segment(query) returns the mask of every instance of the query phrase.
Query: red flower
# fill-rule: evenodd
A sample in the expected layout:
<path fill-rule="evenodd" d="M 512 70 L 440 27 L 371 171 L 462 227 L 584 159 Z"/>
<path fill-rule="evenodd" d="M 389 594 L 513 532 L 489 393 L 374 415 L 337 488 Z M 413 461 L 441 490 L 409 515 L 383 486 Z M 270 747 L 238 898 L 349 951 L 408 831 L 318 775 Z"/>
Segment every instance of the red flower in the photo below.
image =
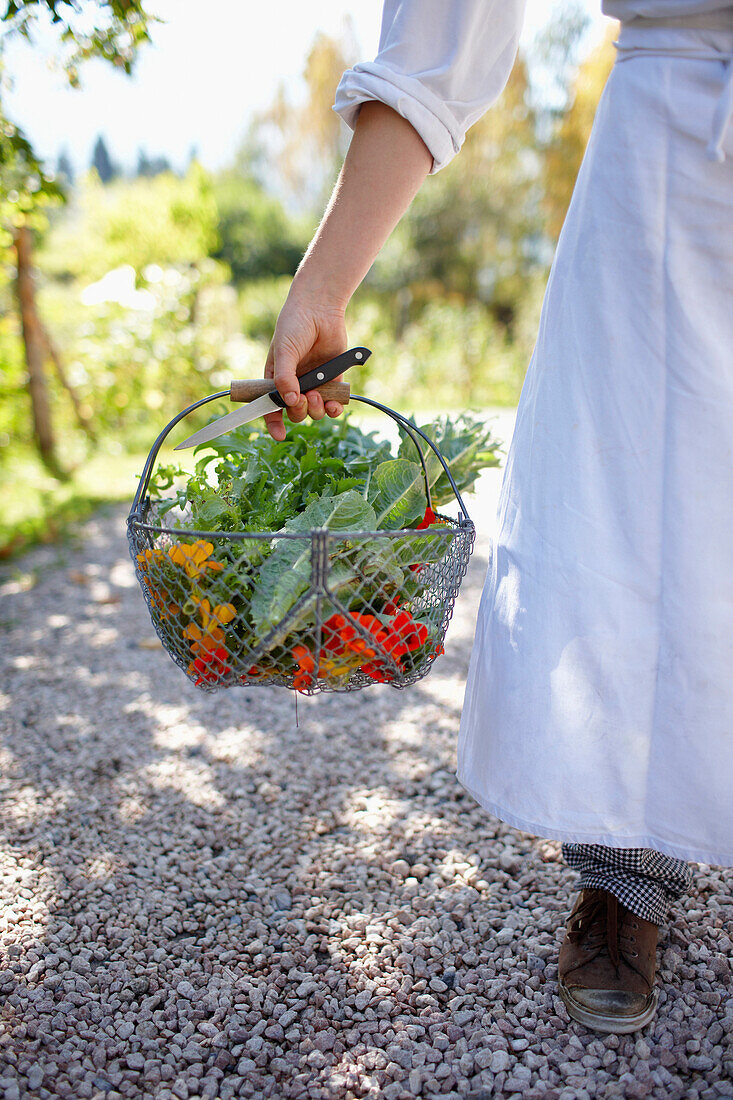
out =
<path fill-rule="evenodd" d="M 376 681 L 381 682 L 387 682 L 394 679 L 394 674 L 386 668 L 383 662 L 373 662 L 361 665 L 361 671 Z"/>
<path fill-rule="evenodd" d="M 426 528 L 432 524 L 437 522 L 435 514 L 429 506 L 427 506 L 425 512 L 424 518 L 423 519 L 416 529 L 419 530 Z"/>
<path fill-rule="evenodd" d="M 315 666 L 315 658 L 305 645 L 300 644 L 293 647 L 291 652 L 298 666 L 298 671 L 294 674 L 293 683 L 293 687 L 297 690 L 302 690 L 313 685 L 314 681 L 313 673 Z"/>
<path fill-rule="evenodd" d="M 198 655 L 189 666 L 189 673 L 195 672 L 199 674 L 195 682 L 197 686 L 205 682 L 214 683 L 232 670 L 226 663 L 229 654 L 222 646 Z"/>
<path fill-rule="evenodd" d="M 392 681 L 396 675 L 383 658 L 386 653 L 399 668 L 399 659 L 424 644 L 429 632 L 424 623 L 414 621 L 408 612 L 395 603 L 387 603 L 386 608 L 395 613 L 385 621 L 374 614 L 354 612 L 347 615 L 333 614 L 323 624 L 323 645 L 318 656 L 319 675 L 346 674 L 350 668 L 359 668 L 372 678 L 380 682 Z M 292 686 L 298 690 L 310 687 L 315 683 L 316 656 L 305 644 L 298 644 L 290 652 L 297 666 Z M 359 634 L 357 628 L 368 632 L 373 642 Z"/>
<path fill-rule="evenodd" d="M 403 610 L 393 619 L 391 626 L 392 631 L 398 635 L 410 651 L 417 649 L 426 641 L 428 634 L 427 626 L 423 623 L 413 620 L 409 613 Z"/>
<path fill-rule="evenodd" d="M 293 676 L 293 687 L 297 690 L 301 691 L 313 685 L 314 681 L 313 677 L 309 673 L 299 672 Z"/>

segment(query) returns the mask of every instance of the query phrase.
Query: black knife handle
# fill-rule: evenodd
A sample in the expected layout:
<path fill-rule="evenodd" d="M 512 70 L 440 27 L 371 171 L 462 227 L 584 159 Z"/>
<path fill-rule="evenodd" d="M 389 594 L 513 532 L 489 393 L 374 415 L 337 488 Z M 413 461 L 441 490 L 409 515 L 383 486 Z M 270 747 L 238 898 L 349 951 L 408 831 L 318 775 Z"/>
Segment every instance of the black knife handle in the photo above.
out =
<path fill-rule="evenodd" d="M 325 382 L 333 380 L 350 367 L 365 362 L 371 356 L 371 351 L 364 347 L 356 347 L 347 351 L 298 377 L 300 392 L 304 393 L 317 388 Z M 274 403 L 281 408 L 286 408 L 286 403 L 278 391 L 273 389 L 269 394 Z"/>

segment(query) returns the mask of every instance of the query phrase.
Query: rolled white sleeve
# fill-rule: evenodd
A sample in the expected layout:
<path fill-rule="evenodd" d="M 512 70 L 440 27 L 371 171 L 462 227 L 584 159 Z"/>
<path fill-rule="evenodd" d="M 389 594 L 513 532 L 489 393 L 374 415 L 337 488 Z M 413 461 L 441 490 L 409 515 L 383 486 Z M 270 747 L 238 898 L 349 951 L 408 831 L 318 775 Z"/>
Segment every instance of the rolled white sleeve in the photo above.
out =
<path fill-rule="evenodd" d="M 362 102 L 376 99 L 391 107 L 413 125 L 434 157 L 430 175 L 444 167 L 461 149 L 467 131 L 498 98 L 507 81 L 515 59 L 524 15 L 525 0 L 384 0 L 378 55 L 373 62 L 361 62 L 344 72 L 336 91 L 334 109 L 353 130 Z"/>

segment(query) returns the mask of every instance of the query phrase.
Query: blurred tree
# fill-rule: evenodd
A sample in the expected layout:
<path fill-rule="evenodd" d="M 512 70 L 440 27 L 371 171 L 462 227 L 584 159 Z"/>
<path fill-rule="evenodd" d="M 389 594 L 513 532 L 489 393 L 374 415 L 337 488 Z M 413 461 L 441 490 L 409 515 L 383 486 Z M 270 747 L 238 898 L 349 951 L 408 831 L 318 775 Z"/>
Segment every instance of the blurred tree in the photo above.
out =
<path fill-rule="evenodd" d="M 102 186 L 95 173 L 91 172 L 78 183 L 74 215 L 57 223 L 44 246 L 42 258 L 44 273 L 61 279 L 78 278 L 87 282 L 98 279 L 117 266 L 129 265 L 139 274 L 149 265 L 195 265 L 218 250 L 217 207 L 211 176 L 200 164 L 193 162 L 184 178 L 165 172 L 151 178 L 119 179 L 106 186 Z"/>
<path fill-rule="evenodd" d="M 137 177 L 145 177 L 150 178 L 166 172 L 173 172 L 170 163 L 165 156 L 157 156 L 150 158 L 142 148 L 139 148 L 138 155 L 136 173 Z"/>
<path fill-rule="evenodd" d="M 563 0 L 552 5 L 552 15 L 531 44 L 526 55 L 531 74 L 531 99 L 535 112 L 540 140 L 546 143 L 551 137 L 557 123 L 567 109 L 572 96 L 572 87 L 582 55 L 591 21 L 588 12 L 580 0 Z"/>
<path fill-rule="evenodd" d="M 67 149 L 65 147 L 59 154 L 57 161 L 56 174 L 59 184 L 65 191 L 73 187 L 75 176 L 74 169 Z"/>
<path fill-rule="evenodd" d="M 100 134 L 97 138 L 93 150 L 91 162 L 91 167 L 95 169 L 99 178 L 103 184 L 109 183 L 114 178 L 119 175 L 119 169 L 113 163 L 103 136 Z"/>
<path fill-rule="evenodd" d="M 270 163 L 275 165 L 286 201 L 294 208 L 321 213 L 339 169 L 348 143 L 341 120 L 331 109 L 334 93 L 343 71 L 354 63 L 357 53 L 352 20 L 347 16 L 342 41 L 321 32 L 317 34 L 307 55 L 303 75 L 306 95 L 300 104 L 288 100 L 283 84 L 279 84 L 271 106 L 254 117 L 254 132 L 269 151 Z"/>
<path fill-rule="evenodd" d="M 26 138 L 4 114 L 0 81 L 0 193 L 4 196 L 2 214 L 14 253 L 18 307 L 21 322 L 35 439 L 42 459 L 51 471 L 60 474 L 60 467 L 56 454 L 44 362 L 49 353 L 73 399 L 78 416 L 79 407 L 64 375 L 62 364 L 42 326 L 37 310 L 33 275 L 32 232 L 44 224 L 42 210 L 50 202 L 63 201 L 63 192 L 51 174 L 47 172 Z M 79 62 L 91 57 L 99 57 L 130 73 L 139 46 L 150 39 L 149 27 L 152 21 L 145 9 L 143 0 L 100 0 L 82 5 L 72 0 L 2 0 L 3 41 L 17 34 L 31 42 L 39 21 L 48 19 L 58 34 L 58 54 L 70 85 L 79 86 Z"/>
<path fill-rule="evenodd" d="M 461 155 L 439 173 L 427 179 L 372 270 L 367 282 L 379 289 L 400 293 L 405 302 L 412 302 L 411 315 L 403 309 L 399 328 L 430 300 L 445 296 L 484 303 L 497 321 L 509 327 L 526 281 L 541 261 L 540 159 L 533 111 L 529 105 L 527 67 L 521 57 L 517 60 L 502 97 L 467 133 Z"/>
<path fill-rule="evenodd" d="M 4 117 L 0 100 L 0 243 L 4 251 L 10 248 L 15 270 L 15 292 L 27 367 L 27 386 L 30 398 L 34 438 L 43 462 L 53 473 L 58 474 L 60 470 L 56 457 L 48 386 L 44 367 L 46 348 L 43 330 L 36 306 L 32 259 L 32 229 L 43 223 L 43 208 L 64 201 L 64 196 L 52 174 L 46 172 L 22 132 L 8 119 Z"/>
<path fill-rule="evenodd" d="M 307 246 L 311 227 L 303 225 L 287 214 L 279 200 L 266 192 L 260 183 L 243 167 L 236 166 L 217 175 L 213 186 L 217 206 L 220 244 L 214 255 L 228 264 L 234 280 L 238 282 L 270 276 L 293 275 Z"/>
<path fill-rule="evenodd" d="M 544 158 L 545 207 L 547 231 L 554 243 L 558 239 L 570 201 L 575 182 L 586 149 L 598 103 L 614 61 L 615 52 L 612 44 L 617 34 L 617 27 L 612 25 L 601 42 L 581 64 L 571 90 L 570 106 L 557 119 Z"/>

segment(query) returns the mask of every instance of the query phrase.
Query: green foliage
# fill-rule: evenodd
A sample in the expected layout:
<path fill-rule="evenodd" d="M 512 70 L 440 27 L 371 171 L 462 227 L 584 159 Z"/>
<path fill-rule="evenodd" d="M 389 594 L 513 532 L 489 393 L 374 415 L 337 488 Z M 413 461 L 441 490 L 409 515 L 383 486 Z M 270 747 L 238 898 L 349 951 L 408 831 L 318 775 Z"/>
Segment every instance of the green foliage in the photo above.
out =
<path fill-rule="evenodd" d="M 46 171 L 22 131 L 3 114 L 3 105 L 0 97 L 0 249 L 9 247 L 12 242 L 12 229 L 28 223 L 41 228 L 47 224 L 42 210 L 50 206 L 65 202 L 65 193 L 52 173 Z"/>
<path fill-rule="evenodd" d="M 217 209 L 220 244 L 214 255 L 228 264 L 235 282 L 293 275 L 307 246 L 310 234 L 302 222 L 296 223 L 285 212 L 280 202 L 266 192 L 258 182 L 233 169 L 220 174 L 214 181 L 214 196 Z"/>
<path fill-rule="evenodd" d="M 17 34 L 31 41 L 34 28 L 42 17 L 49 16 L 53 26 L 57 28 L 66 76 L 73 87 L 79 84 L 78 64 L 89 57 L 99 57 L 131 73 L 137 51 L 142 44 L 150 39 L 149 27 L 153 19 L 145 10 L 143 0 L 104 0 L 100 3 L 85 5 L 83 12 L 76 0 L 5 0 L 4 8 L 0 9 L 6 39 Z M 5 116 L 2 104 L 2 70 L 0 70 L 0 192 L 12 210 L 13 224 L 17 225 L 31 217 L 38 207 L 63 200 L 63 193 L 52 173 L 48 172 L 19 128 Z M 3 221 L 7 221 L 7 211 L 1 211 Z"/>
<path fill-rule="evenodd" d="M 259 571 L 251 607 L 253 624 L 259 632 L 264 632 L 276 626 L 311 584 L 311 544 L 309 540 L 291 539 L 273 540 L 273 550 Z M 369 531 L 377 528 L 374 510 L 357 490 L 350 490 L 337 495 L 319 498 L 289 520 L 283 528 L 283 532 L 307 534 L 318 527 L 336 531 Z"/>
<path fill-rule="evenodd" d="M 374 524 L 370 529 L 395 530 L 416 525 L 424 516 L 426 505 L 423 466 L 407 453 L 412 441 L 401 442 L 396 458 L 388 441 L 355 426 L 347 413 L 334 421 L 328 419 L 292 425 L 285 440 L 278 442 L 259 423 L 246 424 L 195 449 L 198 456 L 194 472 L 172 498 L 163 496 L 184 472 L 172 466 L 160 466 L 151 479 L 150 494 L 158 514 L 170 513 L 169 523 L 199 530 L 245 531 L 300 530 L 293 517 L 307 515 L 311 519 L 322 515 L 313 506 L 331 507 L 322 502 L 346 496 L 353 503 L 355 492 L 369 508 Z M 483 418 L 466 414 L 455 418 L 442 416 L 420 428 L 443 452 L 458 489 L 471 487 L 483 468 L 498 465 L 497 446 Z M 441 464 L 432 451 L 423 443 L 429 484 L 434 488 L 434 503 L 448 501 L 454 495 Z"/>
<path fill-rule="evenodd" d="M 12 452 L 0 466 L 0 492 L 3 507 L 0 511 L 0 559 L 6 559 L 21 553 L 33 544 L 51 542 L 76 532 L 79 523 L 101 505 L 131 499 L 144 459 L 143 454 L 125 454 L 119 444 L 100 450 L 86 463 L 73 471 L 68 479 L 62 482 L 50 475 L 28 445 L 20 445 L 16 438 Z"/>
<path fill-rule="evenodd" d="M 2 311 L 2 298 L 0 298 L 0 362 L 2 366 L 0 373 L 0 468 L 8 461 L 11 451 L 19 449 L 18 445 L 29 440 L 30 433 L 29 422 L 29 401 L 25 384 L 25 367 L 16 319 L 9 311 Z M 7 298 L 10 293 L 6 290 L 2 297 Z"/>
<path fill-rule="evenodd" d="M 158 20 L 145 11 L 144 0 L 106 0 L 80 5 L 77 0 L 5 0 L 2 16 L 6 35 L 19 34 L 31 41 L 35 27 L 42 18 L 50 16 L 51 23 L 58 30 L 61 47 L 64 51 L 63 64 L 69 83 L 73 86 L 79 86 L 79 64 L 92 57 L 98 57 L 130 73 L 139 47 L 150 40 L 150 25 Z"/>
<path fill-rule="evenodd" d="M 442 414 L 428 424 L 420 425 L 412 418 L 408 419 L 431 439 L 443 457 L 459 490 L 471 489 L 483 469 L 499 465 L 499 444 L 493 439 L 489 426 L 470 412 L 457 414 Z M 441 506 L 452 501 L 455 494 L 443 466 L 435 452 L 421 441 L 434 505 Z M 410 439 L 402 438 L 398 452 L 398 456 L 411 457 L 415 447 Z"/>
<path fill-rule="evenodd" d="M 110 182 L 115 176 L 119 175 L 119 170 L 113 163 L 102 134 L 97 136 L 92 155 L 92 166 L 103 184 Z"/>
<path fill-rule="evenodd" d="M 214 388 L 229 375 L 221 323 L 216 323 L 216 302 L 228 289 L 220 285 L 220 272 L 213 260 L 191 267 L 147 267 L 136 282 L 133 268 L 117 268 L 106 281 L 84 289 L 84 295 L 98 294 L 84 305 L 78 286 L 51 284 L 43 293 L 40 303 L 54 330 L 79 396 L 101 432 L 124 440 L 126 447 L 135 448 L 146 445 L 163 408 L 174 412 Z"/>
<path fill-rule="evenodd" d="M 117 180 L 104 187 L 93 172 L 84 178 L 69 217 L 57 223 L 39 262 L 48 273 L 63 278 L 98 279 L 111 269 L 127 263 L 139 272 L 149 265 L 195 264 L 217 249 L 217 212 L 211 176 L 194 161 L 183 179 L 166 172 L 149 179 Z"/>
<path fill-rule="evenodd" d="M 366 485 L 374 467 L 392 456 L 389 443 L 359 429 L 345 416 L 335 421 L 325 420 L 292 425 L 287 438 L 278 443 L 258 424 L 245 425 L 196 449 L 196 453 L 205 452 L 197 461 L 195 474 L 174 501 L 184 512 L 184 522 L 210 519 L 216 510 L 219 521 L 229 525 L 218 529 L 252 531 L 277 530 L 292 517 L 315 500 Z M 152 493 L 159 499 L 172 474 L 165 466 L 161 475 L 156 473 L 151 486 Z M 207 473 L 212 466 L 218 495 L 223 507 L 213 504 Z M 165 502 L 157 508 L 167 509 Z"/>
<path fill-rule="evenodd" d="M 246 617 L 255 636 L 260 637 L 275 629 L 311 586 L 311 540 L 289 537 L 319 529 L 354 534 L 410 528 L 430 522 L 422 465 L 401 455 L 394 457 L 389 444 L 361 431 L 345 417 L 335 423 L 318 422 L 294 426 L 287 440 L 275 442 L 261 426 L 246 425 L 197 448 L 196 471 L 173 496 L 164 497 L 182 471 L 164 465 L 151 480 L 154 517 L 164 517 L 167 526 L 184 531 L 276 533 L 269 543 L 262 539 L 230 548 L 231 562 L 211 588 L 209 599 L 226 602 L 228 588 L 247 595 Z M 329 543 L 329 588 L 348 605 L 353 597 L 362 606 L 369 595 L 381 599 L 410 585 L 406 567 L 440 559 L 447 549 L 452 534 L 446 529 L 444 540 L 432 537 L 441 525 L 429 525 L 423 538 L 390 540 L 347 536 Z M 443 440 L 447 449 L 446 459 L 459 488 L 472 485 L 482 468 L 496 464 L 495 446 L 483 421 L 465 416 L 456 428 L 443 419 L 425 426 L 426 435 Z M 428 465 L 429 478 L 439 494 L 442 467 L 438 461 L 436 470 Z"/>
<path fill-rule="evenodd" d="M 426 505 L 426 499 L 422 469 L 419 463 L 402 458 L 397 458 L 381 462 L 373 471 L 368 493 L 368 499 L 374 508 L 376 516 L 376 528 L 397 529 L 412 525 L 422 518 Z"/>
<path fill-rule="evenodd" d="M 292 277 L 284 276 L 248 281 L 238 288 L 238 305 L 240 321 L 243 331 L 250 338 L 265 341 L 269 344 L 273 334 L 278 315 L 287 297 Z"/>
<path fill-rule="evenodd" d="M 414 394 L 424 407 L 433 408 L 447 405 L 454 408 L 473 407 L 483 408 L 491 404 L 511 404 L 516 402 L 536 334 L 529 324 L 521 328 L 527 339 L 518 342 L 494 316 L 489 307 L 477 302 L 464 302 L 457 296 L 447 299 L 441 296 L 421 307 L 412 304 L 413 319 L 406 324 L 398 341 L 376 318 L 376 339 L 366 325 L 365 343 L 373 349 L 375 363 L 379 350 L 380 388 L 386 402 L 400 408 L 407 401 L 416 404 Z M 372 306 L 364 306 L 365 320 L 374 311 Z M 532 299 L 532 309 L 539 317 L 539 303 Z"/>

